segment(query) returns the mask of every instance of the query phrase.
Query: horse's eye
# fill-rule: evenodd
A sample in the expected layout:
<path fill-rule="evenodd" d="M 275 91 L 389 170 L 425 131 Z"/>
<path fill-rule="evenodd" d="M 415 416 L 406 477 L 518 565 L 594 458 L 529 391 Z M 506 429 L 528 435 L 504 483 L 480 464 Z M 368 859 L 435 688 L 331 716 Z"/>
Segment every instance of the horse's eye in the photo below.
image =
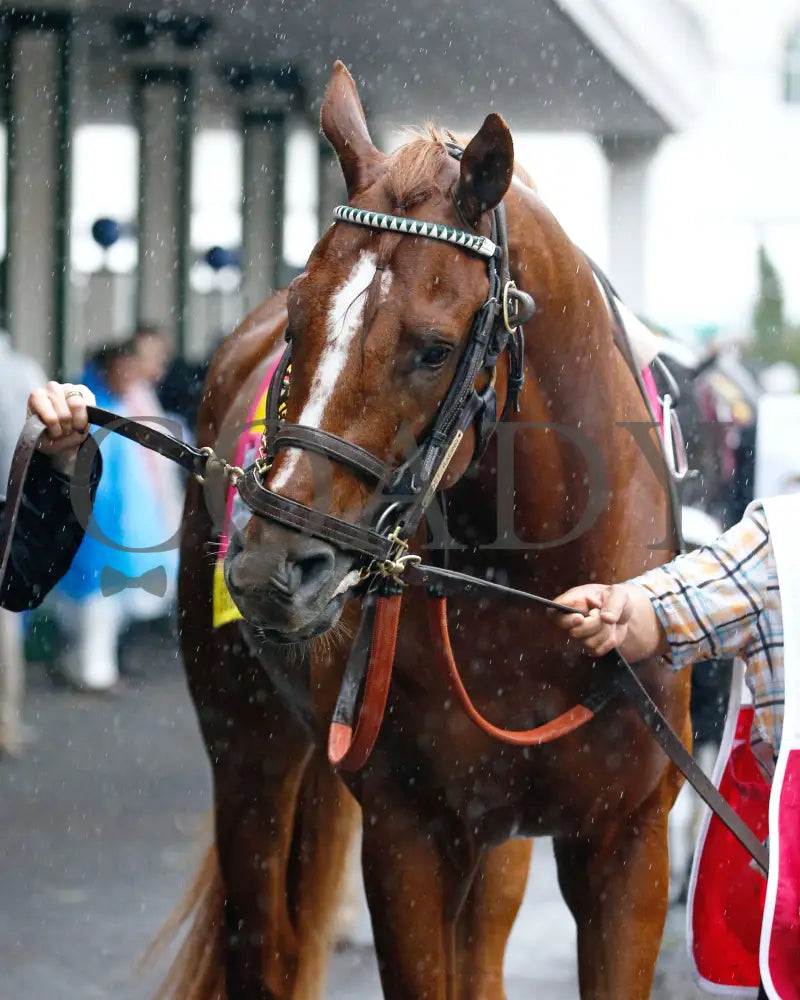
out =
<path fill-rule="evenodd" d="M 424 348 L 417 352 L 414 365 L 418 368 L 439 369 L 445 364 L 453 348 L 448 345 L 440 343 Z"/>

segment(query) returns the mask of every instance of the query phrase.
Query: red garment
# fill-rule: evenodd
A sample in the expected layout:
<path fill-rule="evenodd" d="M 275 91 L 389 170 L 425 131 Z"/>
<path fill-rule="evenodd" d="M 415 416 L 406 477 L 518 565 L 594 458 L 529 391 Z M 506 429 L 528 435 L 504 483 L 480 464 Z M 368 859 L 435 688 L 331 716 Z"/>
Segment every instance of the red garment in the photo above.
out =
<path fill-rule="evenodd" d="M 714 984 L 727 987 L 750 987 L 755 997 L 760 982 L 759 961 L 759 946 L 767 883 L 766 878 L 751 862 L 750 856 L 716 816 L 712 816 L 705 832 L 693 873 L 688 912 L 691 955 L 701 985 Z M 767 838 L 769 790 L 750 748 L 750 734 L 753 718 L 752 705 L 740 708 L 726 767 L 718 786 L 726 799 L 762 841 Z"/>

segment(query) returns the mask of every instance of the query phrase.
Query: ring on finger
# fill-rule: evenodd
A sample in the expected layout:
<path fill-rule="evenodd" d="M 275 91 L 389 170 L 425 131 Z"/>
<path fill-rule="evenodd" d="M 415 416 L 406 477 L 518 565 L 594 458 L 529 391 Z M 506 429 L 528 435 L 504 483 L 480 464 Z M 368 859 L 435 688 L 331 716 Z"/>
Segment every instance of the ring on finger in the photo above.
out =
<path fill-rule="evenodd" d="M 83 398 L 83 394 L 80 389 L 73 388 L 66 392 L 64 398 L 68 399 L 73 396 L 77 396 Z"/>

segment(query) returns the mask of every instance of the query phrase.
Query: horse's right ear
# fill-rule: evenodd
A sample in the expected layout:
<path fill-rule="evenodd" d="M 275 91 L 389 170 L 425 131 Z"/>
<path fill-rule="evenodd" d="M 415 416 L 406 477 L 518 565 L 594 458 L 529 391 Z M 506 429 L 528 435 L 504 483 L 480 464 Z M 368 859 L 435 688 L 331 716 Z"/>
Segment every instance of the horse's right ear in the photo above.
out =
<path fill-rule="evenodd" d="M 343 172 L 349 197 L 369 183 L 376 166 L 384 159 L 384 155 L 375 148 L 369 134 L 364 113 L 353 78 L 342 62 L 337 60 L 334 64 L 331 78 L 322 105 L 320 118 L 322 131 L 335 150 Z"/>
<path fill-rule="evenodd" d="M 460 176 L 455 193 L 457 204 L 465 219 L 474 226 L 483 214 L 497 206 L 504 196 L 512 180 L 514 161 L 513 143 L 509 129 L 500 114 L 490 113 L 478 132 L 468 144 L 461 157 Z"/>

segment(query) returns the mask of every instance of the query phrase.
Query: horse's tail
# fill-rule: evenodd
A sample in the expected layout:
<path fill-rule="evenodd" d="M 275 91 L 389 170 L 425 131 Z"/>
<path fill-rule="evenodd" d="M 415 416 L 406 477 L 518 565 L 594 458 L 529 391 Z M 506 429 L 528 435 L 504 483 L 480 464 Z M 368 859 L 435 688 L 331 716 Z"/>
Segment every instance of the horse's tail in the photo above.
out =
<path fill-rule="evenodd" d="M 225 894 L 215 845 L 212 841 L 202 860 L 187 891 L 168 918 L 142 960 L 143 964 L 160 953 L 176 940 L 185 926 L 189 928 L 163 981 L 152 1000 L 228 1000 L 225 985 L 224 920 L 223 914 Z"/>

